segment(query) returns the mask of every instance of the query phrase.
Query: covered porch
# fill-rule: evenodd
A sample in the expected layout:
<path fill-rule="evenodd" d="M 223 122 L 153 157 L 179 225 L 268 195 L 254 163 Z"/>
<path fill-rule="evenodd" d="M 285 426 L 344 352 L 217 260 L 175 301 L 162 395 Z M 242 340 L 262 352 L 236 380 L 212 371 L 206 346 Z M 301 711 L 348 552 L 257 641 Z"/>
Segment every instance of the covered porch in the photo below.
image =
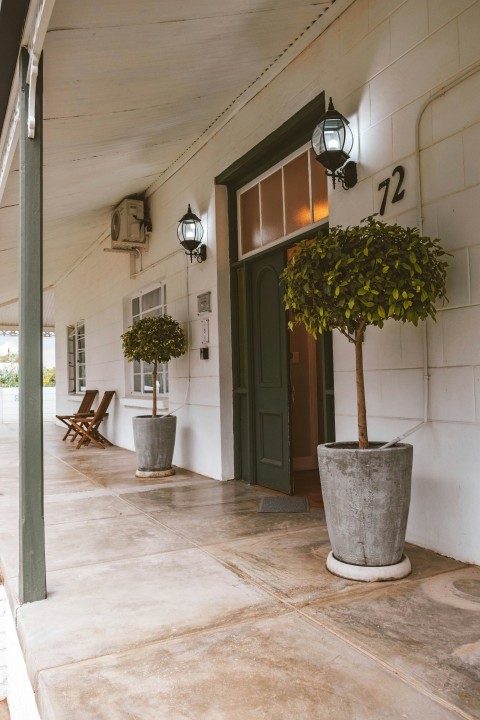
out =
<path fill-rule="evenodd" d="M 18 555 L 18 458 L 16 425 L 0 425 L 1 466 L 0 545 L 6 590 L 43 720 L 140 718 L 144 720 L 279 718 L 315 718 L 372 720 L 403 717 L 430 720 L 480 717 L 480 705 L 473 667 L 478 659 L 478 637 L 471 633 L 479 614 L 480 570 L 412 545 L 407 549 L 413 565 L 413 575 L 396 583 L 361 584 L 337 578 L 325 570 L 325 558 L 330 548 L 322 508 L 311 507 L 308 513 L 258 513 L 259 500 L 267 491 L 234 481 L 220 482 L 179 469 L 173 478 L 151 485 L 134 479 L 135 454 L 122 448 L 75 450 L 73 445 L 61 441 L 62 430 L 51 423 L 45 423 L 45 508 L 48 600 L 19 606 L 17 595 Z"/>

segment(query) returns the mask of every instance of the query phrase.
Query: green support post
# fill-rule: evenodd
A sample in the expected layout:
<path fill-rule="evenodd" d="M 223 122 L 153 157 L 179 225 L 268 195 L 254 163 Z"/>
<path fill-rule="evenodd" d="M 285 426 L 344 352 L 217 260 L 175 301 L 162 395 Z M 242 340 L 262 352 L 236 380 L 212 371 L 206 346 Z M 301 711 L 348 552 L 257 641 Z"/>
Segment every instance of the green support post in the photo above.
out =
<path fill-rule="evenodd" d="M 35 111 L 36 126 L 34 139 L 28 137 L 29 86 L 28 82 L 29 52 L 22 47 L 20 58 L 21 89 L 20 112 L 20 240 L 20 332 L 19 353 L 20 375 L 19 391 L 20 399 L 20 423 L 19 430 L 20 452 L 20 535 L 19 596 L 21 604 L 46 599 L 45 533 L 44 528 L 43 435 L 42 382 L 43 280 L 42 266 L 43 222 L 43 84 L 42 59 L 40 59 L 36 88 Z"/>

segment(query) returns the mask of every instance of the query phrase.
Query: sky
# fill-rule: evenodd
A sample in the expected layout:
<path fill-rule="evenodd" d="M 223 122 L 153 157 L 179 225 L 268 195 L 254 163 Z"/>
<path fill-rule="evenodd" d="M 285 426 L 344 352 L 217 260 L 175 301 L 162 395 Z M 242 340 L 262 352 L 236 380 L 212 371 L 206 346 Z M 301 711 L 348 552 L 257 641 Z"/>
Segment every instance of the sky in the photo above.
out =
<path fill-rule="evenodd" d="M 43 366 L 47 368 L 55 367 L 55 337 L 43 337 Z M 18 336 L 6 336 L 0 335 L 0 355 L 6 355 L 9 349 L 14 354 L 18 353 Z"/>

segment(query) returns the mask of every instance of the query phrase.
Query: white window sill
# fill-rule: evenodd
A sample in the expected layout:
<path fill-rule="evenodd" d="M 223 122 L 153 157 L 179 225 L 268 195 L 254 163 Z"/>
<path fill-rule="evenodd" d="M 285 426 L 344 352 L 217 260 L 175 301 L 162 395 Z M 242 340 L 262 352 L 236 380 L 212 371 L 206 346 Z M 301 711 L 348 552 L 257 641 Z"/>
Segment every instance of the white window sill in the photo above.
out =
<path fill-rule="evenodd" d="M 145 408 L 151 410 L 152 406 L 152 398 L 129 397 L 120 398 L 120 405 L 124 407 Z M 168 399 L 164 398 L 157 398 L 157 409 L 162 410 L 168 409 Z"/>

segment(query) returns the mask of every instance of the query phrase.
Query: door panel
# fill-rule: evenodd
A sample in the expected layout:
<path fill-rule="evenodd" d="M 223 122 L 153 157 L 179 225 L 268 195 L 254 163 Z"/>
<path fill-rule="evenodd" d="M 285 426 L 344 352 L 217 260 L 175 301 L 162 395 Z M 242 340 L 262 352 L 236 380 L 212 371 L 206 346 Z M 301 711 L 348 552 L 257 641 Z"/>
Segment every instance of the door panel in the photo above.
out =
<path fill-rule="evenodd" d="M 265 257 L 261 256 L 251 264 L 252 282 L 253 375 L 254 387 L 255 454 L 256 482 L 262 486 L 288 493 L 292 490 L 289 429 L 289 383 L 287 321 L 282 299 L 284 290 L 280 285 L 279 277 L 284 268 L 285 258 L 283 249 Z"/>

